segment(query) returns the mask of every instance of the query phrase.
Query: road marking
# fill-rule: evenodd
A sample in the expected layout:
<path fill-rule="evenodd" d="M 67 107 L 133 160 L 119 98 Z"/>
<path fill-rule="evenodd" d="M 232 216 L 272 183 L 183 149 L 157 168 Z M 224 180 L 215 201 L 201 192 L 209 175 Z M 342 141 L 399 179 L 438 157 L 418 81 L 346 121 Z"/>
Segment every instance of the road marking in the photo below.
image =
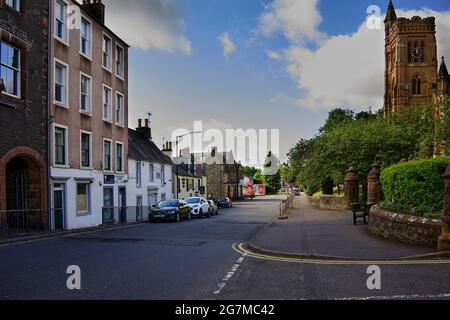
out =
<path fill-rule="evenodd" d="M 422 295 L 418 294 L 412 295 L 404 295 L 382 296 L 378 296 L 360 297 L 338 298 L 334 298 L 330 300 L 399 300 L 426 299 L 437 299 L 450 298 L 450 293 L 446 293 L 448 294 L 432 294 Z"/>
<path fill-rule="evenodd" d="M 219 295 L 226 286 L 228 281 L 233 277 L 239 268 L 243 263 L 245 261 L 246 255 L 247 254 L 243 254 L 235 263 L 230 270 L 225 276 L 222 280 L 223 281 L 218 284 L 218 289 L 212 293 L 215 295 Z"/>
<path fill-rule="evenodd" d="M 273 255 L 255 253 L 244 248 L 244 244 L 243 243 L 239 244 L 234 244 L 233 247 L 234 250 L 242 255 L 253 258 L 263 260 L 291 263 L 311 264 L 320 265 L 437 265 L 450 264 L 450 259 L 446 259 L 414 260 L 358 260 L 326 259 L 302 258 L 292 258 L 272 256 Z"/>

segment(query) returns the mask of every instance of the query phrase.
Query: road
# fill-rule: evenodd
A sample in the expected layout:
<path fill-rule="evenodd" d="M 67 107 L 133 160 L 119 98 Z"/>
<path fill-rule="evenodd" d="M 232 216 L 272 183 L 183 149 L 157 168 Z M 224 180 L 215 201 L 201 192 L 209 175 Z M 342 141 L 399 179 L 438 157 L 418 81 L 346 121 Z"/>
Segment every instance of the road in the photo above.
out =
<path fill-rule="evenodd" d="M 233 244 L 249 241 L 276 217 L 280 199 L 274 196 L 249 202 L 237 203 L 234 208 L 221 211 L 221 216 L 179 223 L 145 224 L 106 231 L 89 233 L 0 247 L 0 299 L 208 299 L 333 299 L 378 297 L 419 298 L 450 298 L 450 270 L 448 265 L 410 266 L 382 266 L 382 290 L 371 291 L 366 288 L 367 266 L 341 266 L 307 265 L 242 257 L 231 248 Z M 81 268 L 81 290 L 68 290 L 66 284 L 68 276 L 65 271 L 73 264 Z"/>

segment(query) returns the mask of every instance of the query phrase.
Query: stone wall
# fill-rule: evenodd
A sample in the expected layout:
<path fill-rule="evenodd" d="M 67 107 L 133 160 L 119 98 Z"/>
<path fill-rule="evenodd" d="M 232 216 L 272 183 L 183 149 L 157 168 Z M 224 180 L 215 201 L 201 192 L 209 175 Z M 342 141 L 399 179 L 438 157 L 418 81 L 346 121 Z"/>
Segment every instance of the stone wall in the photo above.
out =
<path fill-rule="evenodd" d="M 314 208 L 319 208 L 320 206 L 320 199 L 318 198 L 316 198 L 312 196 L 306 196 L 307 198 L 307 200 L 310 206 Z"/>
<path fill-rule="evenodd" d="M 320 198 L 320 209 L 325 210 L 343 210 L 344 208 L 344 198 L 342 197 L 330 195 L 322 195 Z"/>
<path fill-rule="evenodd" d="M 387 239 L 394 240 L 410 244 L 431 247 L 436 247 L 442 230 L 442 223 L 440 220 L 436 220 L 408 215 L 389 212 L 375 206 L 370 210 L 369 228 L 372 233 Z"/>

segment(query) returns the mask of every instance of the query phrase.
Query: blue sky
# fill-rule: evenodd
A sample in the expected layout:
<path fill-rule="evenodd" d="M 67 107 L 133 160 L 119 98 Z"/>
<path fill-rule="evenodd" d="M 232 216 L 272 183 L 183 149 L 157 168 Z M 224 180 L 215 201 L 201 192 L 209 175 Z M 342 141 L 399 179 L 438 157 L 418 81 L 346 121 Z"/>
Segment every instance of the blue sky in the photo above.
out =
<path fill-rule="evenodd" d="M 163 2 L 166 6 L 160 13 L 169 17 L 163 22 L 158 22 L 150 16 L 140 32 L 146 33 L 146 29 L 161 31 L 163 40 L 159 41 L 158 34 L 147 36 L 145 45 L 131 47 L 129 61 L 129 103 L 130 127 L 134 127 L 139 117 L 145 117 L 148 111 L 153 113 L 152 123 L 154 139 L 159 146 L 164 138 L 169 138 L 172 130 L 179 127 L 190 129 L 194 120 L 202 120 L 206 125 L 221 129 L 232 128 L 280 129 L 282 161 L 286 159 L 285 155 L 300 138 L 308 138 L 314 136 L 332 108 L 346 106 L 356 109 L 379 108 L 382 96 L 383 52 L 382 31 L 370 34 L 361 27 L 367 16 L 366 12 L 368 5 L 380 5 L 384 16 L 388 0 L 369 0 L 296 0 L 304 4 L 292 8 L 298 12 L 298 18 L 283 20 L 282 5 L 289 10 L 293 0 L 150 0 L 150 2 Z M 442 14 L 443 28 L 450 25 L 450 3 L 446 0 L 397 0 L 393 2 L 400 11 L 429 9 Z M 226 57 L 219 37 L 226 33 L 236 48 Z M 146 0 L 134 0 L 135 7 L 139 7 L 139 2 L 147 2 L 141 10 L 145 20 L 145 9 L 151 10 L 151 5 Z M 113 30 L 120 34 L 120 25 L 114 15 L 109 21 Z M 341 83 L 346 81 L 353 66 L 355 74 L 346 86 Z M 270 15 L 271 21 L 267 26 L 262 24 L 263 15 Z M 355 63 L 349 48 L 356 48 L 356 59 Z M 113 13 L 117 5 L 116 0 L 110 0 Z M 360 70 L 366 65 L 371 65 L 366 74 Z M 364 50 L 370 50 L 365 58 L 358 59 L 358 55 L 365 55 Z M 333 46 L 343 49 L 333 53 Z M 317 18 L 309 20 L 313 13 L 317 14 Z M 277 54 L 269 58 L 268 52 Z M 343 41 L 342 47 L 338 42 Z"/>

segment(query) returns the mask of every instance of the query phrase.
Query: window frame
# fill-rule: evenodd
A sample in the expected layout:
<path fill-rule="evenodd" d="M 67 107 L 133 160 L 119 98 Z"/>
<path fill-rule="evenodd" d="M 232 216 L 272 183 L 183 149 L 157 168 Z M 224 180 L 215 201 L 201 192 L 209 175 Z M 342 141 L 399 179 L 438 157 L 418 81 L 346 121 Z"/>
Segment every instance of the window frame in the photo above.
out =
<path fill-rule="evenodd" d="M 93 30 L 93 25 L 91 20 L 85 17 L 87 16 L 83 15 L 81 16 L 80 29 L 79 47 L 79 51 L 80 55 L 91 61 L 92 61 L 92 50 Z M 82 35 L 82 28 L 83 20 L 88 23 L 89 29 L 88 28 L 88 33 L 89 39 L 87 39 L 89 45 L 88 48 L 88 52 L 87 54 L 82 52 L 82 40 L 85 39 Z"/>
<path fill-rule="evenodd" d="M 140 161 L 136 161 L 136 188 L 142 188 L 142 162 Z"/>
<path fill-rule="evenodd" d="M 79 216 L 83 216 L 90 215 L 91 213 L 91 185 L 89 182 L 77 181 L 76 186 L 76 215 Z M 80 211 L 79 212 L 78 203 L 78 186 L 80 185 L 85 185 L 86 187 L 86 210 Z"/>
<path fill-rule="evenodd" d="M 149 181 L 150 183 L 154 183 L 155 181 L 155 167 L 153 163 L 150 163 L 149 166 Z"/>
<path fill-rule="evenodd" d="M 80 100 L 79 105 L 79 109 L 80 113 L 87 115 L 92 116 L 92 76 L 89 75 L 82 72 L 80 72 L 80 92 L 79 96 Z M 82 109 L 82 94 L 83 96 L 82 89 L 82 79 L 83 77 L 88 79 L 89 81 L 89 97 L 88 95 L 89 110 L 87 111 Z"/>
<path fill-rule="evenodd" d="M 114 120 L 113 114 L 112 110 L 113 112 L 113 89 L 109 86 L 105 84 L 102 84 L 102 120 L 105 122 L 110 123 L 112 124 Z M 105 89 L 108 89 L 110 93 L 110 102 L 109 109 L 110 119 L 108 119 L 104 117 L 105 99 Z"/>
<path fill-rule="evenodd" d="M 5 44 L 9 47 L 13 49 L 17 50 L 18 56 L 18 68 L 15 67 L 2 62 L 1 59 L 1 55 L 0 58 L 0 67 L 3 67 L 9 70 L 13 70 L 14 73 L 17 73 L 17 95 L 15 94 L 9 93 L 6 91 L 3 91 L 2 94 L 18 99 L 21 99 L 22 95 L 22 54 L 21 50 L 17 47 L 8 42 L 1 40 L 0 39 L 0 46 L 2 45 L 1 44 Z M 7 85 L 5 82 L 5 90 Z M 1 52 L 1 47 L 0 50 Z"/>
<path fill-rule="evenodd" d="M 14 4 L 10 4 L 9 5 L 8 0 L 5 0 L 4 3 L 7 7 L 13 10 L 19 12 L 17 13 L 21 13 L 22 6 L 21 1 L 22 0 L 9 0 L 14 2 L 12 3 Z M 15 7 L 14 5 L 15 2 Z"/>
<path fill-rule="evenodd" d="M 67 9 L 69 6 L 69 4 L 67 0 L 55 0 L 54 3 L 54 9 L 55 13 L 56 13 L 56 8 L 58 1 L 61 5 L 63 3 L 65 4 L 64 17 L 65 18 L 64 25 L 65 27 L 63 28 L 64 32 L 64 38 L 59 37 L 57 34 L 57 27 L 56 29 L 57 23 L 55 22 L 59 21 L 56 14 L 54 15 L 53 26 L 53 38 L 65 45 L 69 47 L 70 37 L 70 30 L 68 24 L 68 18 Z"/>
<path fill-rule="evenodd" d="M 91 169 L 93 168 L 92 163 L 93 163 L 92 154 L 93 156 L 92 147 L 92 132 L 87 131 L 83 130 L 80 130 L 80 168 L 83 169 Z M 87 135 L 90 137 L 89 140 L 89 166 L 84 166 L 83 163 L 83 141 L 82 139 L 83 135 Z"/>
<path fill-rule="evenodd" d="M 53 160 L 52 162 L 54 167 L 59 168 L 68 168 L 69 166 L 68 156 L 69 154 L 68 150 L 69 148 L 69 133 L 68 126 L 63 125 L 55 123 L 53 125 L 53 141 L 52 146 L 53 152 Z M 64 140 L 65 147 L 64 150 L 64 157 L 65 163 L 63 164 L 57 164 L 56 149 L 56 129 L 63 129 L 65 133 Z"/>
<path fill-rule="evenodd" d="M 56 58 L 54 58 L 53 79 L 53 104 L 64 108 L 69 109 L 69 74 L 70 68 L 68 64 Z M 62 102 L 56 100 L 56 72 L 57 66 L 58 64 L 65 68 L 65 72 L 64 76 L 65 80 L 65 100 L 66 101 Z"/>
<path fill-rule="evenodd" d="M 119 141 L 116 141 L 115 144 L 115 150 L 116 168 L 116 173 L 118 173 L 123 174 L 125 171 L 125 161 L 124 157 L 125 157 L 124 147 L 124 143 Z M 121 147 L 121 166 L 121 170 L 118 170 L 119 166 L 119 155 L 118 150 L 117 148 L 119 144 Z"/>
<path fill-rule="evenodd" d="M 118 91 L 116 91 L 115 98 L 116 98 L 115 109 L 115 124 L 118 126 L 123 128 L 125 125 L 125 95 L 122 93 Z M 119 109 L 119 95 L 122 99 L 122 107 L 121 114 L 122 122 L 119 122 L 117 117 Z"/>
<path fill-rule="evenodd" d="M 103 32 L 102 33 L 102 68 L 107 71 L 111 73 L 113 73 L 113 63 L 114 59 L 113 48 L 113 39 L 107 33 Z M 105 66 L 105 38 L 107 38 L 110 42 L 110 49 L 109 58 L 110 56 L 109 66 Z"/>
<path fill-rule="evenodd" d="M 124 46 L 123 46 L 118 43 L 116 43 L 115 46 L 115 56 L 114 60 L 115 68 L 115 73 L 116 77 L 124 81 L 125 77 L 125 50 Z M 122 70 L 122 74 L 119 73 L 120 69 L 118 66 L 117 62 L 118 62 L 118 49 L 119 47 L 122 51 L 122 59 L 121 63 L 122 67 L 121 72 Z"/>
<path fill-rule="evenodd" d="M 113 151 L 113 140 L 108 138 L 103 138 L 103 172 L 112 173 L 113 171 L 113 160 L 114 156 Z M 106 169 L 105 161 L 106 155 L 105 151 L 106 149 L 104 144 L 108 142 L 110 145 L 110 153 L 109 170 Z"/>

